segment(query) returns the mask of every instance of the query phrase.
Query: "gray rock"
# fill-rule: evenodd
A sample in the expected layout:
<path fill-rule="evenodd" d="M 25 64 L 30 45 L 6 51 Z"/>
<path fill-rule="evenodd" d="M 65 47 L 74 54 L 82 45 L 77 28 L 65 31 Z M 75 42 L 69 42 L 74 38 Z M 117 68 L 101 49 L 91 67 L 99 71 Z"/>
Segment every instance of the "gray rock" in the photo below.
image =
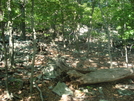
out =
<path fill-rule="evenodd" d="M 66 95 L 73 95 L 73 91 L 72 91 L 67 87 L 65 83 L 58 82 L 56 86 L 54 87 L 52 91 L 59 95 L 59 96 Z"/>

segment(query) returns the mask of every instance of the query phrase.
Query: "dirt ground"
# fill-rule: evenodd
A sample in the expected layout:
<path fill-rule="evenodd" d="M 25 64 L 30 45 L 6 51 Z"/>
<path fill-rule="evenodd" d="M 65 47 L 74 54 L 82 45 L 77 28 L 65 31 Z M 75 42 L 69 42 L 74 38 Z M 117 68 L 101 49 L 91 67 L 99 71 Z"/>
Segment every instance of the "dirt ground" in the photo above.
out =
<path fill-rule="evenodd" d="M 50 80 L 38 80 L 36 83 L 42 93 L 44 101 L 134 101 L 134 88 L 129 89 L 129 88 L 123 86 L 132 85 L 134 85 L 134 79 L 127 79 L 113 82 L 103 83 L 91 85 L 83 85 L 76 87 L 72 85 L 69 85 L 69 86 L 75 94 L 72 96 L 59 96 L 52 91 L 52 88 L 57 84 L 58 80 L 57 79 L 54 79 Z M 96 67 L 99 69 L 109 68 L 110 64 L 109 62 L 109 58 L 106 51 L 104 53 L 104 49 L 96 48 L 95 46 L 91 48 L 87 58 L 87 54 L 85 53 L 87 49 L 87 45 L 85 44 L 78 44 L 80 45 L 79 49 L 82 51 L 79 53 L 74 49 L 75 45 L 75 44 L 71 46 L 66 46 L 68 47 L 64 48 L 61 43 L 60 49 L 61 48 L 60 50 L 56 49 L 57 48 L 53 49 L 49 48 L 47 51 L 49 52 L 45 54 L 38 54 L 36 58 L 35 65 L 40 65 L 45 66 L 48 61 L 49 61 L 48 58 L 56 57 L 58 53 L 58 56 L 64 56 L 67 58 L 65 62 L 74 68 L 79 68 Z M 23 67 L 23 65 L 16 65 L 16 69 L 13 70 L 9 72 L 15 78 L 17 78 L 23 80 L 23 87 L 18 87 L 17 83 L 11 82 L 9 82 L 9 90 L 13 95 L 14 96 L 12 100 L 10 100 L 2 99 L 6 97 L 5 92 L 5 86 L 3 86 L 4 77 L 0 77 L 1 81 L 0 90 L 0 100 L 3 101 L 41 101 L 40 93 L 36 86 L 33 90 L 33 95 L 31 99 L 30 94 L 30 87 L 29 89 L 30 83 L 28 78 L 19 70 L 24 70 L 24 69 L 30 72 L 30 69 L 28 68 Z M 113 58 L 113 67 L 116 68 L 125 68 L 126 66 L 125 60 L 125 56 L 122 56 L 117 53 L 119 55 L 114 55 Z M 132 53 L 128 55 L 129 59 L 128 67 L 133 67 L 134 61 L 134 53 L 133 55 Z M 35 77 L 42 73 L 40 72 L 42 71 L 35 71 L 34 75 Z M 1 69 L 0 68 L 1 75 L 6 72 L 4 71 L 6 70 Z M 1 62 L 0 67 L 3 68 L 3 64 Z M 69 84 L 69 82 L 64 81 L 64 83 Z M 18 74 L 16 76 L 15 72 L 16 73 Z M 50 45 L 46 46 L 49 47 L 49 46 Z"/>

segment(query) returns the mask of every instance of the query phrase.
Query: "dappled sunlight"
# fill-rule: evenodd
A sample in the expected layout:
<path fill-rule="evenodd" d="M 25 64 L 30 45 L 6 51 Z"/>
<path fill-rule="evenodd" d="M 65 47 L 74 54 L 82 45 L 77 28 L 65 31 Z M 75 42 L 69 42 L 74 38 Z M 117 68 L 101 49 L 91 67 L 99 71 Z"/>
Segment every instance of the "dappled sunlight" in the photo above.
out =
<path fill-rule="evenodd" d="M 0 101 L 134 101 L 134 88 L 134 23 L 134 0 L 64 0 L 0 0 Z"/>

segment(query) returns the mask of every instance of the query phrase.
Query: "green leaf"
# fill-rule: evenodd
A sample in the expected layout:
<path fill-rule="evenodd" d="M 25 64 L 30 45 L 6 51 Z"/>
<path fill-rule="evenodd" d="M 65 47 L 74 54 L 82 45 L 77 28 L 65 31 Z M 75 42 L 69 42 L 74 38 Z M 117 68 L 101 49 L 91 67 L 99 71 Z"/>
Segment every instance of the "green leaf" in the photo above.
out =
<path fill-rule="evenodd" d="M 87 85 L 87 89 L 92 89 L 92 87 L 88 86 Z"/>

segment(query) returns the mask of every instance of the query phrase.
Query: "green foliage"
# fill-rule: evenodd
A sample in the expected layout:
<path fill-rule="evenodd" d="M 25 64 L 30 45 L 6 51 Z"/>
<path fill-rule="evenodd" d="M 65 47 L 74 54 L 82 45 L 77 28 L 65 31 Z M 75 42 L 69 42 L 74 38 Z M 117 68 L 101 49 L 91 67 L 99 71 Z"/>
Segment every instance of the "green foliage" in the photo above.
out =
<path fill-rule="evenodd" d="M 133 14 L 131 4 L 130 4 L 127 2 L 123 4 L 118 6 L 117 8 L 119 8 L 115 11 L 114 11 L 113 15 L 112 20 L 116 22 L 115 24 L 118 26 L 116 28 L 120 33 L 119 37 L 121 37 L 124 39 L 127 39 L 133 36 L 134 36 L 133 23 L 132 25 L 133 18 Z"/>
<path fill-rule="evenodd" d="M 134 30 L 133 29 L 134 23 L 133 25 L 134 17 L 133 7 L 129 1 L 123 1 L 117 2 L 117 0 L 112 0 L 108 1 L 102 0 L 100 1 L 96 0 L 94 7 L 94 11 L 92 16 L 92 9 L 93 11 L 92 5 L 93 7 L 93 1 L 91 0 L 82 0 L 82 2 L 80 3 L 76 1 L 78 0 L 46 0 L 42 1 L 38 0 L 35 0 L 34 13 L 34 17 L 35 29 L 41 30 L 44 29 L 54 29 L 58 32 L 62 32 L 63 28 L 65 34 L 75 30 L 77 29 L 77 25 L 80 24 L 85 25 L 89 27 L 94 27 L 94 29 L 101 29 L 104 24 L 99 6 L 100 4 L 104 13 L 104 15 L 106 20 L 108 24 L 114 28 L 117 28 L 114 30 L 118 30 L 118 31 L 120 35 L 118 36 L 124 39 L 128 39 L 129 37 L 133 37 Z M 22 4 L 21 0 L 13 0 L 11 3 L 11 9 L 12 7 L 11 13 L 11 17 L 13 21 L 15 27 L 20 27 L 20 23 L 22 19 L 21 16 L 21 12 L 20 5 Z M 31 5 L 32 5 L 30 0 L 26 0 L 25 5 L 25 12 L 26 16 L 25 19 L 26 27 L 29 28 L 31 27 Z M 3 10 L 4 12 L 4 21 L 8 22 L 8 10 L 4 8 Z M 92 32 L 91 32 L 94 37 L 103 35 L 95 31 L 94 31 Z M 90 25 L 91 18 L 92 20 L 92 26 L 88 26 Z M 126 27 L 125 26 L 124 31 L 123 33 L 123 28 L 124 24 Z M 47 35 L 46 32 L 45 35 Z"/>
<path fill-rule="evenodd" d="M 125 34 L 121 37 L 124 39 L 128 39 L 134 37 L 134 30 L 127 30 L 123 33 Z"/>
<path fill-rule="evenodd" d="M 93 88 L 94 87 L 88 86 L 85 87 L 89 90 Z"/>
<path fill-rule="evenodd" d="M 99 26 L 94 24 L 98 24 L 101 23 L 99 24 L 103 23 L 101 13 L 99 8 L 97 7 L 96 7 L 93 14 L 93 23 L 96 27 Z"/>
<path fill-rule="evenodd" d="M 44 33 L 44 36 L 47 37 L 51 36 L 51 34 Z"/>

